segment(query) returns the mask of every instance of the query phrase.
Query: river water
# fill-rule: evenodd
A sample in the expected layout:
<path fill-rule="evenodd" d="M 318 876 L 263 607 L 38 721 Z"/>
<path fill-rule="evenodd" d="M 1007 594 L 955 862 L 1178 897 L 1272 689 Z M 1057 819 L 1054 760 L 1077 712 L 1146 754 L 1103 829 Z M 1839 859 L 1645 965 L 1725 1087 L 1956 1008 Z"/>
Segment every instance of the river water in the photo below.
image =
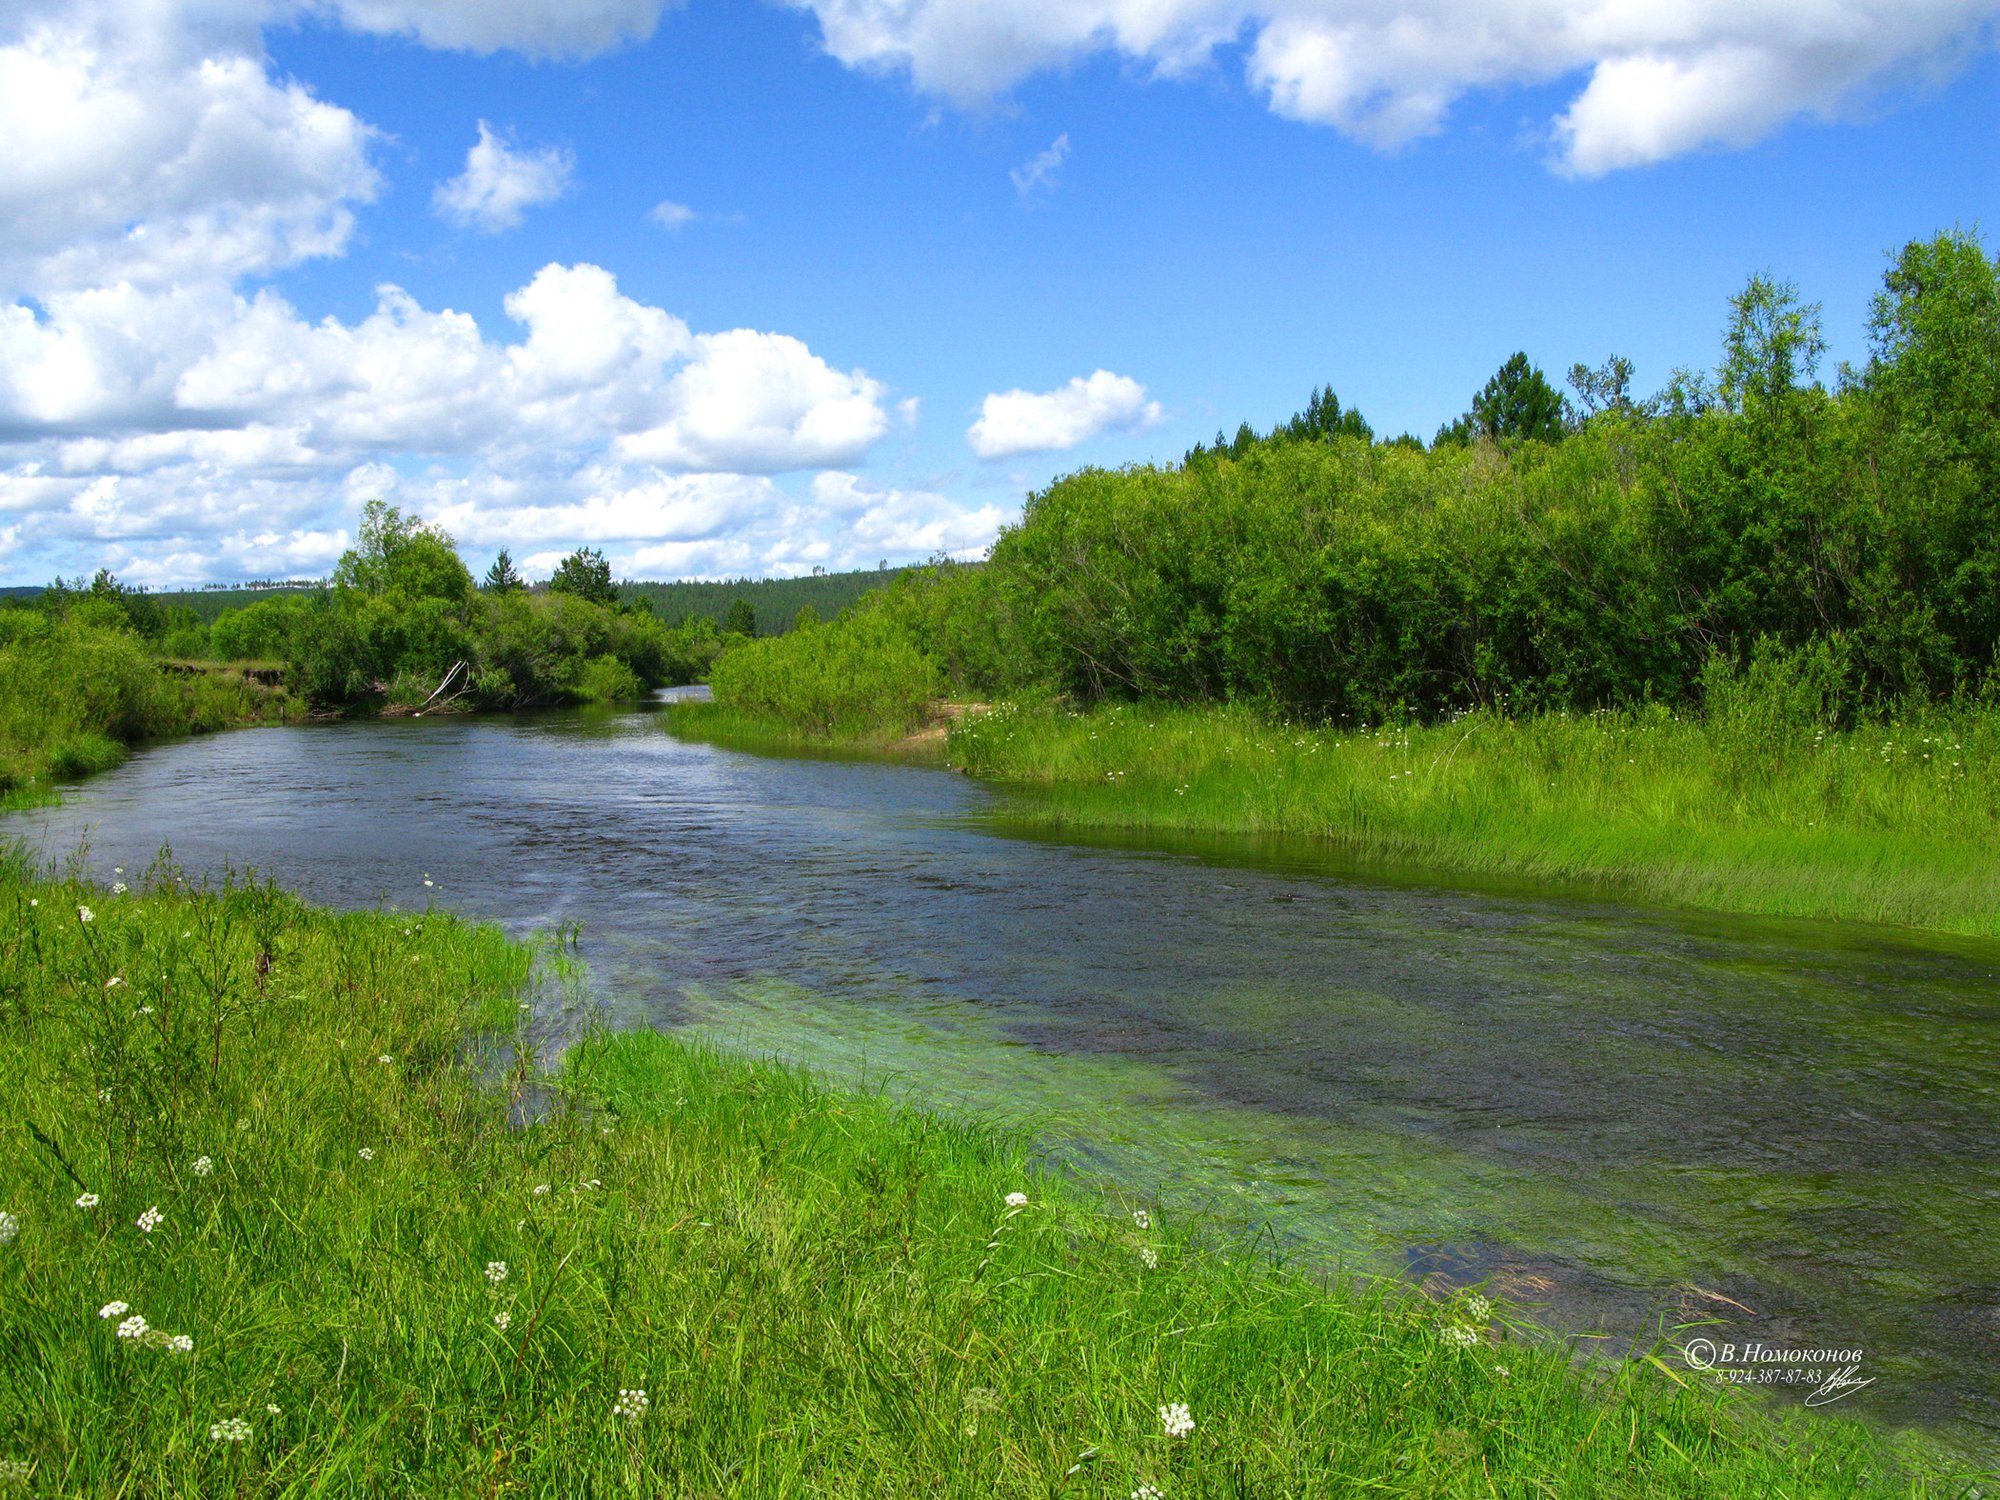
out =
<path fill-rule="evenodd" d="M 1049 1151 L 1160 1211 L 1219 1213 L 1308 1261 L 1493 1288 L 1535 1319 L 1619 1351 L 1702 1337 L 1781 1348 L 1860 1348 L 1866 1387 L 1837 1409 L 1930 1428 L 1991 1454 L 2000 1441 L 2000 946 L 1818 924 L 1731 920 L 1355 871 L 1312 843 L 1052 841 L 1010 827 L 1006 795 L 943 770 L 867 761 L 753 756 L 675 740 L 646 712 L 378 722 L 245 731 L 160 746 L 0 827 L 53 860 L 80 848 L 97 878 L 144 868 L 163 844 L 191 875 L 251 867 L 322 903 L 447 907 L 524 932 L 580 921 L 594 992 L 617 1024 L 679 1028 L 1036 1132 Z"/>

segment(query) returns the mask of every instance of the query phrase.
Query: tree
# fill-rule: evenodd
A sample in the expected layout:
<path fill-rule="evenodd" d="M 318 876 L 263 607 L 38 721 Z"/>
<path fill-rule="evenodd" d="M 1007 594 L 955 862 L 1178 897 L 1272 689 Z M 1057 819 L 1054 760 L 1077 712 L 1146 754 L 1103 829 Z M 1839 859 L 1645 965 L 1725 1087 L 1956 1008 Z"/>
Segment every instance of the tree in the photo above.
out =
<path fill-rule="evenodd" d="M 336 586 L 378 596 L 393 592 L 409 597 L 463 602 L 472 590 L 471 574 L 457 555 L 455 541 L 447 532 L 415 515 L 405 518 L 399 509 L 377 498 L 365 504 L 356 547 L 343 554 L 333 576 Z"/>
<path fill-rule="evenodd" d="M 1369 441 L 1373 439 L 1373 429 L 1357 409 L 1344 409 L 1330 385 L 1324 388 L 1314 388 L 1304 411 L 1293 416 L 1282 431 L 1295 439 L 1325 441 L 1344 436 Z"/>
<path fill-rule="evenodd" d="M 1510 357 L 1472 400 L 1470 411 L 1439 428 L 1432 446 L 1466 445 L 1479 435 L 1498 442 L 1529 440 L 1557 443 L 1567 431 L 1569 412 L 1566 402 L 1522 351 Z"/>
<path fill-rule="evenodd" d="M 509 550 L 502 547 L 485 576 L 484 586 L 487 590 L 497 593 L 508 593 L 524 588 L 524 581 L 512 563 Z"/>
<path fill-rule="evenodd" d="M 1961 454 L 1980 449 L 1991 451 L 2000 432 L 2000 267 L 1988 259 L 1975 236 L 1956 231 L 1906 245 L 1896 258 L 1872 304 L 1870 322 L 1872 354 L 1862 382 L 1879 403 L 1890 427 L 1918 435 L 1940 454 Z"/>
<path fill-rule="evenodd" d="M 751 636 L 756 635 L 756 620 L 754 608 L 745 598 L 737 597 L 732 600 L 724 617 L 723 628 L 725 632 Z"/>
<path fill-rule="evenodd" d="M 1496 441 L 1531 439 L 1554 443 L 1565 434 L 1565 401 L 1522 351 L 1514 353 L 1473 400 L 1470 416 L 1476 429 Z"/>
<path fill-rule="evenodd" d="M 1584 421 L 1605 412 L 1629 413 L 1635 408 L 1630 396 L 1630 384 L 1633 373 L 1632 361 L 1621 356 L 1614 355 L 1593 369 L 1580 363 L 1573 364 L 1568 373 L 1567 382 L 1576 392 L 1583 409 Z"/>
<path fill-rule="evenodd" d="M 616 602 L 617 591 L 611 577 L 610 565 L 598 549 L 579 549 L 564 559 L 556 568 L 549 585 L 552 591 L 571 595 L 592 603 L 607 607 Z"/>
<path fill-rule="evenodd" d="M 1728 411 L 1754 416 L 1769 414 L 1803 384 L 1812 383 L 1825 346 L 1820 323 L 1820 305 L 1801 303 L 1795 285 L 1758 274 L 1751 277 L 1743 292 L 1731 298 L 1732 319 L 1725 335 L 1725 357 L 1718 371 L 1718 395 Z"/>

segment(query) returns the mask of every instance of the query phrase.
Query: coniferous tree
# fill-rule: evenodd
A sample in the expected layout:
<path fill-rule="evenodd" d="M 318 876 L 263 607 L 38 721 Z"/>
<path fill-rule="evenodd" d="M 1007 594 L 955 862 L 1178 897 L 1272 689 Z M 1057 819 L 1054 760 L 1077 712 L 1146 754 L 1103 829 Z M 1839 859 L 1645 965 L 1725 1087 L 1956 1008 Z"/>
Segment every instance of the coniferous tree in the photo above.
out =
<path fill-rule="evenodd" d="M 484 587 L 491 592 L 507 593 L 524 587 L 524 581 L 512 563 L 509 550 L 502 547 L 487 573 L 484 582 Z"/>
<path fill-rule="evenodd" d="M 1438 430 L 1433 446 L 1468 443 L 1477 435 L 1499 442 L 1530 439 L 1552 443 L 1560 441 L 1567 428 L 1568 408 L 1564 399 L 1549 383 L 1541 371 L 1529 362 L 1524 351 L 1511 356 L 1473 399 L 1470 411 Z"/>

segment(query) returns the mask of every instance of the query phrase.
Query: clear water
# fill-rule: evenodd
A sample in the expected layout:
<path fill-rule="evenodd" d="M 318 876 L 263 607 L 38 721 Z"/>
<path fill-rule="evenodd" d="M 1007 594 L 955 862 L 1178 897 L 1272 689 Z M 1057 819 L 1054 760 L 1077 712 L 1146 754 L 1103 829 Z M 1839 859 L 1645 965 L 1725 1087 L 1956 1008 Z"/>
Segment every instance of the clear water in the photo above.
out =
<path fill-rule="evenodd" d="M 943 770 L 869 762 L 751 756 L 673 740 L 650 713 L 420 720 L 246 731 L 159 747 L 0 828 L 55 860 L 86 843 L 92 873 L 143 868 L 162 844 L 193 874 L 251 866 L 319 901 L 348 906 L 440 904 L 523 931 L 581 920 L 594 983 L 618 1024 L 681 1028 L 1037 1131 L 1050 1150 L 1157 1210 L 1218 1212 L 1312 1261 L 1489 1285 L 1551 1325 L 1645 1348 L 1676 1323 L 1721 1318 L 1710 1338 L 1863 1348 L 1871 1384 L 1839 1409 L 1928 1426 L 1989 1451 L 2000 1446 L 2000 1131 L 2000 947 L 1822 925 L 1723 920 L 1497 888 L 1468 889 L 1355 870 L 1310 843 L 1051 841 L 1010 831 L 1004 795 Z"/>

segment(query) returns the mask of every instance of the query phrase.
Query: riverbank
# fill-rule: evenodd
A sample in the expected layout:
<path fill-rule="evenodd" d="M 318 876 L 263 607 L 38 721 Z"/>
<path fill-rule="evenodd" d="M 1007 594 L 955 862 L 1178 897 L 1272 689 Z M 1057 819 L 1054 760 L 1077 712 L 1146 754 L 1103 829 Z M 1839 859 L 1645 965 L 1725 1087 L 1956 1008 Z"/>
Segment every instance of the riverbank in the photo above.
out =
<path fill-rule="evenodd" d="M 1086 1494 L 1563 1493 L 1864 1495 L 1949 1492 L 1906 1451 L 1838 1416 L 1775 1415 L 1646 1362 L 1580 1368 L 1477 1302 L 1309 1278 L 1102 1186 L 1038 1173 L 1025 1143 L 648 1033 L 588 1037 L 549 1079 L 534 1054 L 565 1002 L 566 956 L 436 912 L 333 915 L 261 886 L 191 894 L 166 871 L 116 873 L 127 891 L 32 878 L 16 864 L 0 872 L 1 1110 L 30 1127 L 0 1172 L 0 1457 L 32 1492 L 295 1493 L 308 1490 L 561 1493 Z"/>
<path fill-rule="evenodd" d="M 101 772 L 122 763 L 131 744 L 226 728 L 293 721 L 303 716 L 303 705 L 256 667 L 161 662 L 130 632 L 21 610 L 0 611 L 0 811 L 56 800 L 55 783 Z"/>
<path fill-rule="evenodd" d="M 1972 936 L 2000 936 L 2000 872 L 1991 855 L 2000 834 L 2000 714 L 1945 710 L 1846 732 L 1678 717 L 1663 711 L 1521 718 L 1476 713 L 1445 724 L 1346 733 L 1285 724 L 1236 707 L 1107 706 L 1085 714 L 1050 705 L 1003 704 L 987 712 L 950 715 L 949 736 L 818 737 L 726 705 L 681 704 L 669 712 L 674 734 L 747 750 L 885 750 L 934 759 L 1020 792 L 1009 818 L 1053 830 L 1122 830 L 1300 836 L 1324 840 L 1360 858 L 1446 873 L 1516 878 L 1716 912 L 1886 923 Z"/>

